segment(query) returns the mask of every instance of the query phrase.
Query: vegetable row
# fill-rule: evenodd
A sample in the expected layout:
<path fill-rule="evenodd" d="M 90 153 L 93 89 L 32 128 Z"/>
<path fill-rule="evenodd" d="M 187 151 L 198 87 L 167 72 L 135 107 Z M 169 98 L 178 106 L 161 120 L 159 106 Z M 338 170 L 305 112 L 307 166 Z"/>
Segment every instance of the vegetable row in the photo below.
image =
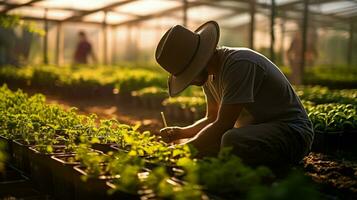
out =
<path fill-rule="evenodd" d="M 1 86 L 0 91 L 0 137 L 13 141 L 19 141 L 30 146 L 40 154 L 46 155 L 57 152 L 59 145 L 63 155 L 69 155 L 72 162 L 79 162 L 79 168 L 84 170 L 83 180 L 89 181 L 92 177 L 111 177 L 110 182 L 113 186 L 110 192 L 114 193 L 119 191 L 135 195 L 146 195 L 145 193 L 153 194 L 160 198 L 177 199 L 202 199 L 206 193 L 227 197 L 227 198 L 240 196 L 249 199 L 261 199 L 267 197 L 276 198 L 283 189 L 285 199 L 298 194 L 302 190 L 307 190 L 312 192 L 306 199 L 315 199 L 317 194 L 311 186 L 307 184 L 305 179 L 298 178 L 294 175 L 282 181 L 273 183 L 273 174 L 267 167 L 252 168 L 244 165 L 239 158 L 224 151 L 216 158 L 207 158 L 200 160 L 194 159 L 190 146 L 170 146 L 148 132 L 138 132 L 138 126 L 134 127 L 122 124 L 115 120 L 100 120 L 94 115 L 78 115 L 75 109 L 65 110 L 58 106 L 45 103 L 45 97 L 39 94 L 28 96 L 19 90 L 14 93 L 5 86 Z M 116 150 L 105 152 L 93 150 L 97 144 L 111 144 L 116 147 Z M 255 193 L 260 190 L 261 197 Z"/>
<path fill-rule="evenodd" d="M 78 94 L 78 90 L 82 94 L 104 93 L 102 94 L 122 93 L 127 94 L 133 91 L 148 87 L 154 86 L 162 88 L 166 88 L 167 80 L 167 73 L 156 66 L 151 66 L 148 64 L 123 64 L 120 66 L 64 66 L 60 67 L 56 66 L 28 66 L 24 67 L 4 66 L 0 67 L 0 79 L 8 83 L 12 82 L 44 88 L 51 90 L 57 89 L 64 93 L 72 95 Z M 356 70 L 344 68 L 328 68 L 318 67 L 316 68 L 308 69 L 305 79 L 308 79 L 305 84 L 318 85 L 325 85 L 333 88 L 336 81 L 336 87 L 340 88 L 344 85 L 342 82 L 346 81 L 346 88 L 356 88 L 357 80 L 357 74 Z M 340 92 L 334 91 L 330 98 L 330 91 L 325 88 L 316 88 L 312 90 L 308 89 L 304 95 L 309 95 L 310 91 L 315 93 L 315 97 L 310 98 L 326 99 L 330 101 L 338 99 L 342 95 L 346 100 L 350 103 L 350 98 L 354 96 L 348 93 L 351 91 Z M 188 90 L 184 96 L 190 96 L 195 95 Z M 352 93 L 356 94 L 355 89 Z"/>

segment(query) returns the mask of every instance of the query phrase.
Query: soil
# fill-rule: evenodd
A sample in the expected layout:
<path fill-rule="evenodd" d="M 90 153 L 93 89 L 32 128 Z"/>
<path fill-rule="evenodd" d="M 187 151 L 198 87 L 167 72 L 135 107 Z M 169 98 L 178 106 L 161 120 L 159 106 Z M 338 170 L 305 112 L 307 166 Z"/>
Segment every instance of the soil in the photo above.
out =
<path fill-rule="evenodd" d="M 310 176 L 314 181 L 318 183 L 322 192 L 332 199 L 357 199 L 357 157 L 347 155 L 347 154 L 326 155 L 319 153 L 311 153 L 304 158 L 304 170 L 308 176 Z"/>
<path fill-rule="evenodd" d="M 319 153 L 311 153 L 303 159 L 303 166 L 305 173 L 313 179 L 317 183 L 319 188 L 322 192 L 324 199 L 332 199 L 336 200 L 341 199 L 357 199 L 357 156 L 351 156 L 341 153 L 333 155 L 326 155 Z M 98 98 L 92 99 L 65 98 L 58 95 L 48 94 L 41 92 L 45 94 L 49 103 L 58 104 L 66 108 L 77 107 L 79 113 L 84 114 L 94 113 L 98 115 L 99 118 L 114 118 L 123 123 L 134 125 L 140 122 L 142 131 L 147 130 L 155 134 L 163 127 L 160 114 L 161 110 L 146 109 L 141 107 L 135 107 L 131 102 L 119 101 L 112 98 L 108 99 Z M 169 125 L 188 125 L 188 123 L 169 121 Z M 28 93 L 32 94 L 37 91 L 32 90 L 24 90 Z"/>

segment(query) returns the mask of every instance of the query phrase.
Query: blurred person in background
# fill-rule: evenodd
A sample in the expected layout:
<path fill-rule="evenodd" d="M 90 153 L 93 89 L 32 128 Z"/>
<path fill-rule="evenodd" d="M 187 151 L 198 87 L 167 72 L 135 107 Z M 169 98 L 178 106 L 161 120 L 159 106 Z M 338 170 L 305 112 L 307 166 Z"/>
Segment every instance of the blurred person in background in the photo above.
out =
<path fill-rule="evenodd" d="M 220 31 L 218 24 L 212 20 L 202 25 L 193 32 L 180 25 L 176 25 L 167 31 L 158 44 L 155 55 L 157 61 L 170 75 L 168 81 L 169 96 L 175 96 L 181 92 L 190 85 L 202 86 L 205 94 L 207 107 L 205 117 L 191 125 L 184 127 L 167 127 L 160 130 L 160 134 L 165 142 L 171 142 L 182 139 L 189 138 L 185 143 L 194 146 L 198 151 L 198 157 L 215 156 L 222 148 L 232 148 L 232 153 L 240 157 L 246 164 L 254 166 L 265 165 L 277 170 L 288 169 L 292 165 L 297 164 L 310 150 L 314 135 L 311 123 L 303 106 L 291 85 L 279 68 L 267 58 L 261 54 L 248 48 L 217 47 Z"/>
<path fill-rule="evenodd" d="M 88 57 L 91 56 L 93 62 L 96 62 L 96 58 L 93 51 L 91 43 L 88 40 L 85 32 L 83 31 L 79 31 L 78 35 L 79 39 L 74 55 L 74 64 L 88 64 Z"/>
<path fill-rule="evenodd" d="M 299 85 L 303 84 L 302 83 L 303 70 L 301 68 L 302 58 L 301 53 L 302 55 L 302 36 L 301 31 L 297 31 L 294 35 L 291 42 L 290 46 L 287 52 L 287 57 L 292 71 L 290 79 L 291 79 L 292 84 Z M 312 66 L 317 58 L 318 56 L 317 50 L 316 47 L 317 34 L 315 30 L 315 29 L 308 31 L 305 53 L 305 60 L 306 66 Z"/>

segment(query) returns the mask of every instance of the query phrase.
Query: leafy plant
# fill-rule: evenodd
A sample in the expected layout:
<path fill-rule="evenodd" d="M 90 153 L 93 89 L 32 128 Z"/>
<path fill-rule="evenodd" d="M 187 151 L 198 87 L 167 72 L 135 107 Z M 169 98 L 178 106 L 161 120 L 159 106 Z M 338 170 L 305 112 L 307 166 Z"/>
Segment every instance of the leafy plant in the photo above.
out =
<path fill-rule="evenodd" d="M 313 124 L 314 130 L 318 131 L 327 132 L 336 131 L 357 130 L 357 122 L 356 107 L 350 104 L 344 105 L 346 104 L 321 104 L 321 105 L 306 107 L 307 112 L 309 117 Z"/>
<path fill-rule="evenodd" d="M 267 179 L 273 177 L 272 172 L 268 168 L 264 167 L 259 167 L 255 169 L 249 167 L 243 164 L 239 158 L 233 155 L 229 154 L 229 150 L 227 149 L 220 153 L 220 155 L 216 158 L 207 158 L 199 162 L 199 181 L 205 189 L 214 193 L 224 195 L 230 194 L 243 195 L 247 193 L 250 189 L 258 185 L 262 184 L 263 179 Z"/>

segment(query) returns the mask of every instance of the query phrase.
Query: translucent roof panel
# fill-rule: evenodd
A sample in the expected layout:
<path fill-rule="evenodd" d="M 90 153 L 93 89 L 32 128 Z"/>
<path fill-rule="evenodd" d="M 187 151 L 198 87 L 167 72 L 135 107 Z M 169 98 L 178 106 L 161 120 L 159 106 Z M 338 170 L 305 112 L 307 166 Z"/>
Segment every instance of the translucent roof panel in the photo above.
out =
<path fill-rule="evenodd" d="M 221 20 L 220 22 L 221 26 L 232 27 L 233 27 L 249 23 L 250 21 L 250 15 L 247 13 L 243 14 L 242 14 L 229 18 L 230 19 Z"/>
<path fill-rule="evenodd" d="M 188 19 L 191 20 L 189 19 L 204 21 L 215 19 L 225 16 L 225 15 L 233 13 L 234 11 L 221 8 L 217 8 L 209 6 L 204 5 L 202 6 L 194 7 L 189 9 L 188 12 Z"/>
<path fill-rule="evenodd" d="M 9 12 L 10 14 L 14 14 L 22 16 L 40 18 L 44 18 L 45 14 L 45 9 L 43 8 L 39 8 L 27 6 L 25 7 L 20 7 Z M 47 14 L 47 18 L 49 19 L 58 20 L 62 20 L 73 15 L 73 13 L 72 11 L 60 10 L 55 9 L 53 10 L 48 10 Z"/>
<path fill-rule="evenodd" d="M 221 5 L 225 6 L 229 6 L 233 8 L 235 7 L 244 8 L 249 8 L 250 6 L 247 2 L 231 1 L 219 1 L 221 2 L 216 2 L 219 3 Z"/>
<path fill-rule="evenodd" d="M 338 1 L 334 2 L 331 2 L 314 5 L 310 6 L 309 9 L 316 12 L 320 12 L 325 14 L 329 14 L 339 12 L 343 12 L 344 9 L 348 9 L 357 5 L 357 2 L 347 1 Z"/>
<path fill-rule="evenodd" d="M 34 5 L 36 5 L 48 8 L 64 8 L 82 10 L 91 10 L 100 8 L 111 4 L 117 2 L 124 1 L 122 0 L 46 0 L 35 3 Z"/>
<path fill-rule="evenodd" d="M 357 16 L 357 6 L 356 8 L 346 11 L 336 14 L 336 16 L 345 17 L 350 17 Z"/>
<path fill-rule="evenodd" d="M 275 4 L 278 6 L 279 6 L 290 3 L 297 2 L 297 0 L 275 0 Z M 258 3 L 261 3 L 271 5 L 271 2 L 273 1 L 269 0 L 257 0 Z"/>
<path fill-rule="evenodd" d="M 157 18 L 145 21 L 144 25 L 150 27 L 160 27 L 165 29 L 166 31 L 166 28 L 171 27 L 174 25 L 182 23 L 182 20 L 174 17 L 159 17 L 161 18 Z"/>
<path fill-rule="evenodd" d="M 131 16 L 123 14 L 119 14 L 115 12 L 107 12 L 107 16 L 106 20 L 107 24 L 115 24 L 123 22 L 129 20 L 134 19 Z M 105 13 L 101 11 L 102 12 L 98 12 L 85 16 L 83 19 L 83 21 L 92 22 L 96 22 L 100 23 L 103 22 L 105 15 Z"/>
<path fill-rule="evenodd" d="M 219 22 L 221 26 L 229 27 L 232 28 L 243 25 L 250 23 L 250 17 L 251 17 L 249 13 L 246 13 L 242 14 L 238 14 L 234 16 L 227 19 L 221 20 Z M 257 21 L 264 20 L 265 18 L 265 16 L 261 14 L 256 14 L 255 16 L 255 20 Z"/>
<path fill-rule="evenodd" d="M 136 14 L 141 16 L 148 15 L 162 11 L 182 5 L 182 3 L 178 1 L 172 1 L 152 0 L 147 0 L 143 1 L 136 1 L 114 8 L 115 11 L 119 12 Z"/>

